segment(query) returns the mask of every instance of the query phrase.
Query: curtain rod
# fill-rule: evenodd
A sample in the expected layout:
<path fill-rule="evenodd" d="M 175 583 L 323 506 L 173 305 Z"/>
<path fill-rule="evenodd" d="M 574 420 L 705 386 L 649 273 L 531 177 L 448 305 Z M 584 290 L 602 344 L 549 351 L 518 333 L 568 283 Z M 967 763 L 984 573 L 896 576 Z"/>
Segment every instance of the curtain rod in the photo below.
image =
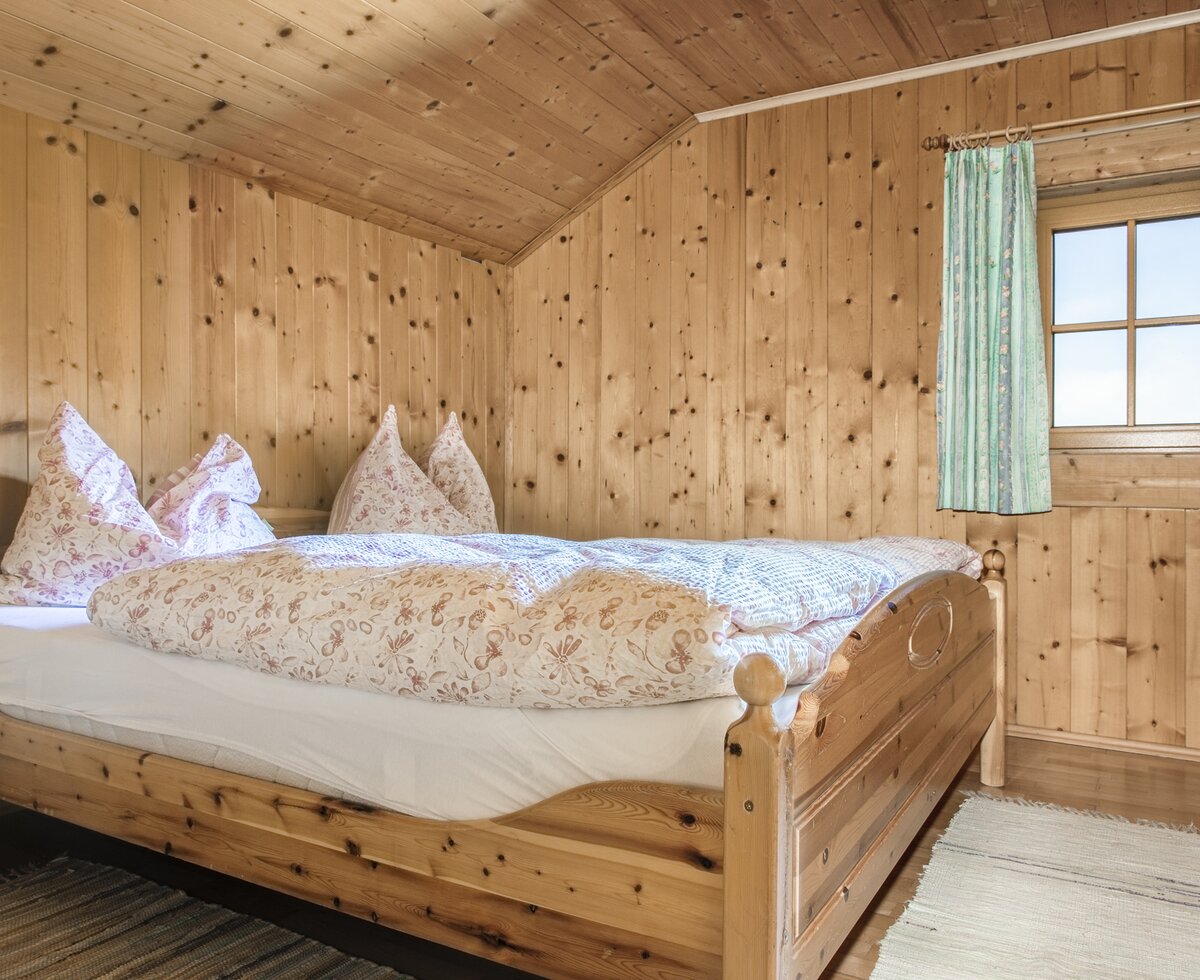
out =
<path fill-rule="evenodd" d="M 997 138 L 1004 137 L 1011 142 L 1020 139 L 1031 139 L 1034 133 L 1076 126 L 1186 109 L 1200 108 L 1200 98 L 1162 105 L 1098 114 L 1059 121 L 1008 127 L 998 130 L 956 134 L 941 133 L 924 138 L 921 145 L 924 149 L 945 151 L 984 145 Z M 1196 118 L 1193 114 L 1110 128 L 1100 131 L 1084 131 L 1039 139 L 1038 143 L 1053 142 L 1164 125 Z"/>

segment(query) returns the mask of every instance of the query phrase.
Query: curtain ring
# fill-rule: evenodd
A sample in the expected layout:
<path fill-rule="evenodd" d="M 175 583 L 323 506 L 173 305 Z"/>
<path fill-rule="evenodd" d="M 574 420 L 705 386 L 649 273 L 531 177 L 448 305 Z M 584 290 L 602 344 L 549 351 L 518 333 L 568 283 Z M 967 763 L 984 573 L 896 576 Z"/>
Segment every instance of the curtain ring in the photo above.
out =
<path fill-rule="evenodd" d="M 1016 143 L 1022 138 L 1022 134 L 1020 130 L 1014 130 L 1012 126 L 1010 125 L 1005 128 L 1005 135 L 1006 141 L 1010 144 Z"/>

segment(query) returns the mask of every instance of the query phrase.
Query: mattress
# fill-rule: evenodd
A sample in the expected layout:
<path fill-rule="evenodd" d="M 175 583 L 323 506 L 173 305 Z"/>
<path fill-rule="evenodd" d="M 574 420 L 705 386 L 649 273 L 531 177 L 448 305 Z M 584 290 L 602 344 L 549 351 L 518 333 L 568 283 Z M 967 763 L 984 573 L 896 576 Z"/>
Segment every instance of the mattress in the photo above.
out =
<path fill-rule="evenodd" d="M 155 653 L 109 635 L 89 623 L 84 609 L 0 607 L 0 712 L 22 720 L 279 783 L 440 820 L 488 818 L 512 812 L 579 785 L 606 780 L 659 781 L 712 789 L 723 786 L 723 737 L 744 707 L 736 697 L 649 706 L 557 710 L 488 707 L 416 701 L 370 691 L 321 685 L 250 671 L 230 664 Z M 775 706 L 782 721 L 792 715 L 802 686 L 796 686 Z"/>

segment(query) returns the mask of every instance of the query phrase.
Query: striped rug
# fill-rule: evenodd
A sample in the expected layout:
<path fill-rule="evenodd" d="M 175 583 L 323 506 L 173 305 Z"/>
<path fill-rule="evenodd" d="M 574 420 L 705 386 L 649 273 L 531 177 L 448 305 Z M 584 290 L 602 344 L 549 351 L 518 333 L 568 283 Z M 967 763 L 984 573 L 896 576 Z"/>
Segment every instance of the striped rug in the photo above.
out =
<path fill-rule="evenodd" d="M 263 921 L 196 900 L 184 894 L 117 869 L 62 857 L 40 868 L 0 882 L 0 979 L 91 980 L 98 978 L 168 978 L 175 980 L 314 978 L 334 980 L 414 980 L 392 970 L 356 958 Z"/>
<path fill-rule="evenodd" d="M 1200 832 L 1132 822 L 1104 814 L 1075 811 L 1021 800 L 975 796 L 964 803 L 935 847 L 912 901 L 884 938 L 872 980 L 1073 980 L 1195 980 L 1200 974 Z"/>

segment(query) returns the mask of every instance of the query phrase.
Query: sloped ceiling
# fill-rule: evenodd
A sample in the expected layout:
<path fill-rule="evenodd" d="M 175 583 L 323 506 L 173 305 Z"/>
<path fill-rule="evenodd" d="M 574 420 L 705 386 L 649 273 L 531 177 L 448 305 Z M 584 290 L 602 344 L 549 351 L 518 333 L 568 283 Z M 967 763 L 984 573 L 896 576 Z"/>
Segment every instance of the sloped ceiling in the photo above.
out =
<path fill-rule="evenodd" d="M 418 236 L 455 246 L 471 257 L 506 260 L 665 134 L 696 112 L 1198 7 L 1196 0 L 547 0 L 0 0 L 0 102 L 132 142 L 143 148 L 263 180 L 276 188 Z"/>

